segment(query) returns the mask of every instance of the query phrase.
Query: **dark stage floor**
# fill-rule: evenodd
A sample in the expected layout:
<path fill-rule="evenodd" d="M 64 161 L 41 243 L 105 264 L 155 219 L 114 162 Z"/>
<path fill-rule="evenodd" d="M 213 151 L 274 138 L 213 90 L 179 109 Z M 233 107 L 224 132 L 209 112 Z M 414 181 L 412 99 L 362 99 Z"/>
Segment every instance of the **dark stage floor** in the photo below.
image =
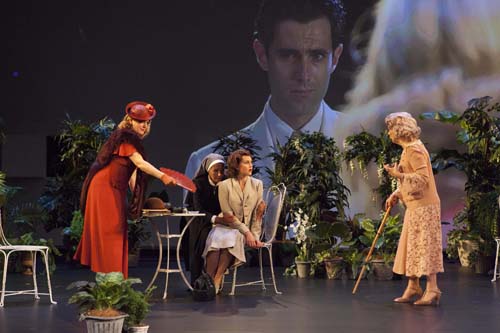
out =
<path fill-rule="evenodd" d="M 155 292 L 156 298 L 152 310 L 147 319 L 151 332 L 348 332 L 498 332 L 500 328 L 500 281 L 492 284 L 490 276 L 478 275 L 460 268 L 458 264 L 446 264 L 446 273 L 440 276 L 440 284 L 443 294 L 440 307 L 418 307 L 407 304 L 393 304 L 392 298 L 400 295 L 404 288 L 404 281 L 362 281 L 355 297 L 351 293 L 354 281 L 345 281 L 316 279 L 304 280 L 279 276 L 279 286 L 284 295 L 276 295 L 269 289 L 264 293 L 256 286 L 237 289 L 238 296 L 227 296 L 228 289 L 213 302 L 199 303 L 193 301 L 178 275 L 172 275 L 168 301 L 160 300 L 161 286 Z M 74 280 L 93 279 L 94 275 L 85 269 L 74 269 L 69 266 L 60 266 L 53 277 L 53 289 L 58 305 L 50 305 L 47 296 L 36 302 L 28 296 L 7 297 L 5 307 L 0 310 L 0 333 L 43 332 L 86 332 L 84 322 L 78 322 L 76 307 L 67 305 L 70 292 L 64 288 Z M 151 261 L 146 261 L 138 268 L 131 268 L 130 276 L 141 277 L 146 285 L 152 275 L 155 264 Z M 8 279 L 8 290 L 29 282 L 31 278 L 16 274 L 11 274 Z M 256 276 L 257 268 L 245 268 L 240 271 L 240 279 Z"/>

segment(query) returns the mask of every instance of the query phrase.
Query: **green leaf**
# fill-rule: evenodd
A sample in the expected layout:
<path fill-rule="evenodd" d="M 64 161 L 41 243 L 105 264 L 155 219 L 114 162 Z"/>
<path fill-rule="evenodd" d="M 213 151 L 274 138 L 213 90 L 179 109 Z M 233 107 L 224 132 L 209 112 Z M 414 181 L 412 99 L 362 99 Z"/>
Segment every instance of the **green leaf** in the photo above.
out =
<path fill-rule="evenodd" d="M 457 113 L 449 111 L 440 111 L 438 112 L 429 112 L 423 113 L 419 115 L 419 118 L 423 120 L 428 119 L 432 119 L 445 123 L 450 123 L 454 124 L 458 121 L 460 117 Z"/>

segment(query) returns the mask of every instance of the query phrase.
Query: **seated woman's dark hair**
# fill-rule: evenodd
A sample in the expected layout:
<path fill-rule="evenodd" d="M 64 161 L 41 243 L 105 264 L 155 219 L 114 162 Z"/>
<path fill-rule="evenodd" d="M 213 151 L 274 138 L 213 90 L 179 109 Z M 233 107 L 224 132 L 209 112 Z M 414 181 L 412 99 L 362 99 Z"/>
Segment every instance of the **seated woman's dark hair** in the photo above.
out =
<path fill-rule="evenodd" d="M 239 172 L 239 165 L 241 162 L 243 158 L 243 156 L 247 156 L 251 157 L 251 156 L 250 152 L 244 149 L 239 149 L 230 154 L 229 158 L 228 156 L 227 165 L 228 170 L 227 168 L 228 177 L 234 178 L 238 176 Z"/>

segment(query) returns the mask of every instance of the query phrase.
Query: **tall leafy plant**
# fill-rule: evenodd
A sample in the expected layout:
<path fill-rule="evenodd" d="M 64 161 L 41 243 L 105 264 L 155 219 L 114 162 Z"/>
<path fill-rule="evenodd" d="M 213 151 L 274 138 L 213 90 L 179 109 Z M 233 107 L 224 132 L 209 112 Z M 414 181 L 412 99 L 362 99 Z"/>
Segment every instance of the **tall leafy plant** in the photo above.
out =
<path fill-rule="evenodd" d="M 464 212 L 459 215 L 461 224 L 465 223 L 467 226 L 464 232 L 478 234 L 481 239 L 480 246 L 480 252 L 485 255 L 494 254 L 494 238 L 498 233 L 498 217 L 499 211 L 497 201 L 500 190 L 500 121 L 499 117 L 500 109 L 500 103 L 492 103 L 492 98 L 487 96 L 470 100 L 467 108 L 462 115 L 453 112 L 445 111 L 425 113 L 421 115 L 421 119 L 433 119 L 441 122 L 455 124 L 459 129 L 457 136 L 457 142 L 465 146 L 465 152 L 460 152 L 456 150 L 445 149 L 434 155 L 432 160 L 435 173 L 452 167 L 463 172 L 467 178 L 465 185 L 466 198 Z"/>
<path fill-rule="evenodd" d="M 295 223 L 296 233 L 300 240 L 299 255 L 304 259 L 312 259 L 312 251 L 322 251 L 326 248 L 321 244 L 330 242 L 330 235 L 325 235 L 333 229 L 324 226 L 323 213 L 333 210 L 335 217 L 335 221 L 345 222 L 345 209 L 348 205 L 347 197 L 350 192 L 339 175 L 341 164 L 340 152 L 334 140 L 318 132 L 304 133 L 290 138 L 286 144 L 277 146 L 278 151 L 270 155 L 274 161 L 274 169 L 266 169 L 273 186 L 283 182 L 287 187 L 287 195 L 285 199 L 285 211 L 294 213 L 288 215 L 290 219 L 287 224 Z"/>
<path fill-rule="evenodd" d="M 370 162 L 376 162 L 379 186 L 373 190 L 374 194 L 378 194 L 379 198 L 386 199 L 396 188 L 397 184 L 394 178 L 390 177 L 386 170 L 383 168 L 384 164 L 390 164 L 398 161 L 402 151 L 401 147 L 393 143 L 390 139 L 386 131 L 381 132 L 378 137 L 365 131 L 347 137 L 344 143 L 345 148 L 344 159 L 349 165 L 352 173 L 356 168 L 356 164 L 363 176 L 368 179 L 367 167 Z"/>
<path fill-rule="evenodd" d="M 55 177 L 49 179 L 42 195 L 39 201 L 48 214 L 49 218 L 45 228 L 48 230 L 59 227 L 67 227 L 72 219 L 73 212 L 79 208 L 79 199 L 82 184 L 86 174 L 94 160 L 99 149 L 109 136 L 115 127 L 115 123 L 110 119 L 104 118 L 95 123 L 86 124 L 79 120 L 72 120 L 68 115 L 67 118 L 63 123 L 63 127 L 57 138 L 60 150 L 60 164 Z"/>

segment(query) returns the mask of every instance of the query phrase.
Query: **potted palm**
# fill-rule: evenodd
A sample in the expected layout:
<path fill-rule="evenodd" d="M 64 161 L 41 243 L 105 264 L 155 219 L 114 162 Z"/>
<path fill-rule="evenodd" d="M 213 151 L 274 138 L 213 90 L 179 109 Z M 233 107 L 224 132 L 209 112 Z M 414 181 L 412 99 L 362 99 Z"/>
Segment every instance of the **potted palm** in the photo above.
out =
<path fill-rule="evenodd" d="M 63 227 L 67 227 L 73 216 L 73 212 L 79 208 L 80 194 L 83 181 L 101 146 L 107 139 L 115 127 L 115 123 L 110 119 L 104 118 L 95 123 L 87 124 L 78 120 L 72 120 L 68 114 L 63 123 L 63 127 L 55 139 L 58 150 L 54 164 L 58 165 L 53 169 L 54 177 L 48 178 L 39 202 L 48 215 L 45 227 L 49 231 L 55 228 Z"/>
<path fill-rule="evenodd" d="M 80 314 L 80 320 L 85 320 L 87 325 L 87 332 L 114 332 L 119 333 L 122 331 L 124 320 L 128 315 L 122 310 L 130 299 L 130 289 L 132 284 L 141 283 L 140 279 L 134 278 L 124 279 L 122 272 L 113 272 L 109 273 L 96 273 L 95 282 L 83 281 L 77 281 L 70 284 L 66 289 L 72 289 L 76 288 L 77 292 L 70 297 L 68 304 L 77 304 Z"/>

